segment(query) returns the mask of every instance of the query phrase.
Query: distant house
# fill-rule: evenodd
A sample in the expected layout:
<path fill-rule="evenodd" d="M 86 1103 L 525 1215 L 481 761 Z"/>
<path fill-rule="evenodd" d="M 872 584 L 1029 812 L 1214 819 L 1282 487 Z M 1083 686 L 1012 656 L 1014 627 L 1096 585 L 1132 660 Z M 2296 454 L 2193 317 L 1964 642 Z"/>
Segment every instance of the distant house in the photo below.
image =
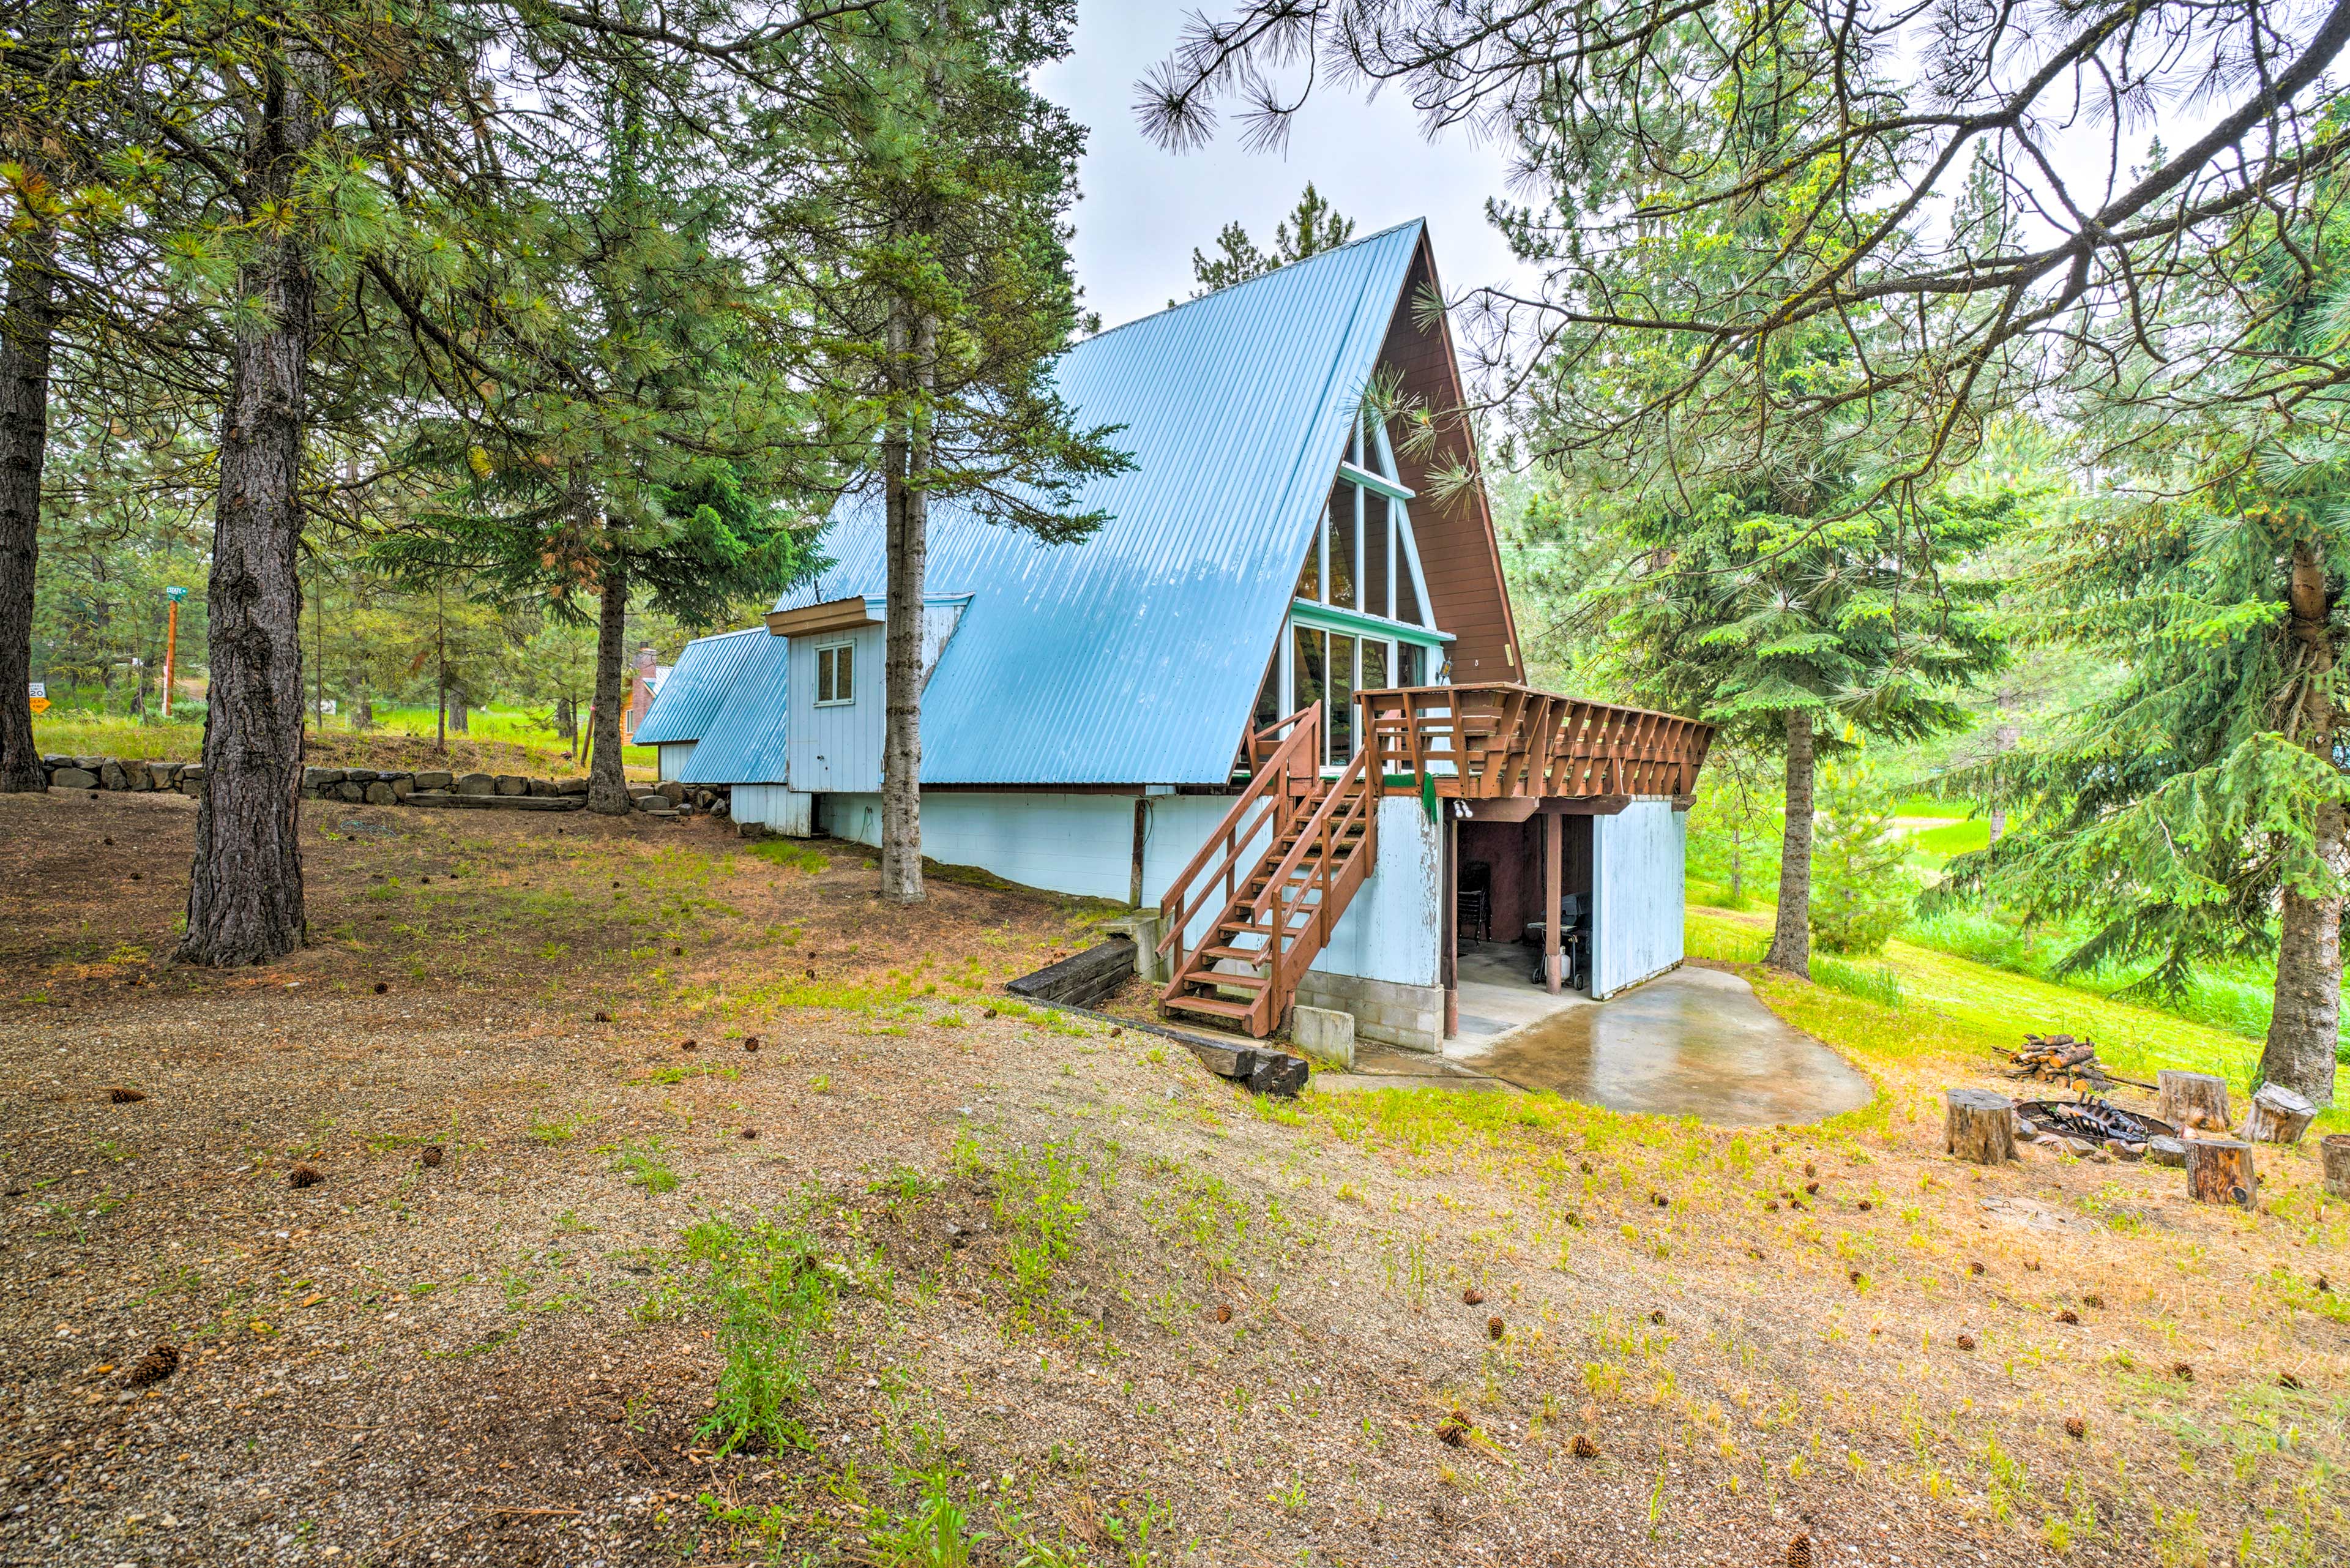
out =
<path fill-rule="evenodd" d="M 629 693 L 622 712 L 623 739 L 626 743 L 647 743 L 640 739 L 640 727 L 673 667 L 656 664 L 656 650 L 650 646 L 640 646 L 631 670 Z"/>
<path fill-rule="evenodd" d="M 1448 409 L 1461 395 L 1448 327 L 1414 306 L 1437 282 L 1424 226 L 1417 221 L 1085 340 L 1060 360 L 1059 387 L 1087 421 L 1119 423 L 1136 466 L 1087 487 L 1080 501 L 1114 519 L 1084 543 L 1053 546 L 934 503 L 924 618 L 923 853 L 1041 888 L 1157 909 L 1166 932 L 1169 1008 L 1265 1034 L 1296 1001 L 1353 1012 L 1364 1036 L 1430 1050 L 1455 1029 L 1462 953 L 1602 997 L 1679 962 L 1684 816 L 1711 733 L 1702 723 L 1529 691 L 1482 486 L 1431 498 L 1430 474 L 1475 466 L 1458 431 L 1419 452 L 1362 409 L 1375 374 L 1412 403 Z M 849 497 L 836 510 L 824 546 L 835 564 L 753 628 L 690 644 L 639 733 L 660 745 L 664 778 L 732 785 L 737 819 L 878 844 L 882 732 L 883 534 L 877 498 Z"/>

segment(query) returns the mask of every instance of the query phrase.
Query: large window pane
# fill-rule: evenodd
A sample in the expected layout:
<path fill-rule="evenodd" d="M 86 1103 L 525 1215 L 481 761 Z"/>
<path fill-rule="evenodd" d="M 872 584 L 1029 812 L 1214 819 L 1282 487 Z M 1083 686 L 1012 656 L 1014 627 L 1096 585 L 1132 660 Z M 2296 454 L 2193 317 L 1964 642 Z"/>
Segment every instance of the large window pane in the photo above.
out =
<path fill-rule="evenodd" d="M 1253 728 L 1262 731 L 1283 716 L 1279 705 L 1279 685 L 1280 661 L 1277 657 L 1269 661 L 1268 669 L 1255 703 L 1253 713 Z"/>
<path fill-rule="evenodd" d="M 1359 491 L 1351 484 L 1342 483 L 1334 486 L 1327 515 L 1326 572 L 1328 591 L 1326 602 L 1347 608 L 1361 608 L 1357 597 L 1356 543 Z"/>
<path fill-rule="evenodd" d="M 1353 705 L 1357 639 L 1334 632 L 1328 639 L 1328 688 L 1327 728 L 1330 761 L 1342 763 L 1352 757 L 1354 747 L 1355 716 Z"/>
<path fill-rule="evenodd" d="M 1388 587 L 1391 580 L 1392 538 L 1389 524 L 1389 498 L 1367 492 L 1363 496 L 1364 516 L 1362 537 L 1363 584 L 1362 608 L 1374 615 L 1392 617 Z"/>
<path fill-rule="evenodd" d="M 1393 618 L 1411 625 L 1428 625 L 1412 582 L 1410 570 L 1399 538 L 1396 553 L 1394 596 L 1395 608 Z"/>
<path fill-rule="evenodd" d="M 1326 691 L 1326 651 L 1324 632 L 1305 627 L 1294 628 L 1294 656 L 1292 670 L 1292 692 L 1295 710 L 1301 710 L 1323 698 Z"/>
<path fill-rule="evenodd" d="M 1425 678 L 1424 650 L 1418 645 L 1399 642 L 1396 683 L 1399 687 L 1409 688 L 1429 684 Z"/>
<path fill-rule="evenodd" d="M 1322 541 L 1318 529 L 1307 545 L 1294 596 L 1297 599 L 1318 603 L 1321 596 L 1321 576 L 1319 565 Z"/>
<path fill-rule="evenodd" d="M 1360 652 L 1361 669 L 1360 689 L 1366 691 L 1384 690 L 1388 687 L 1389 645 L 1385 639 L 1367 639 L 1362 640 Z"/>

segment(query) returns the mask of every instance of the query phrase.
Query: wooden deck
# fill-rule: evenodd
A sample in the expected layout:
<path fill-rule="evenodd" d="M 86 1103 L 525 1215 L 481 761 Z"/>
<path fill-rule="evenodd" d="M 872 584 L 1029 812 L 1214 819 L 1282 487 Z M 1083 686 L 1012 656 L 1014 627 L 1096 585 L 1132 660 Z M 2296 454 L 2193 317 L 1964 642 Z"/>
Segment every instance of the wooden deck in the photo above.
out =
<path fill-rule="evenodd" d="M 1700 721 L 1544 692 L 1517 684 L 1492 684 L 1379 690 L 1357 693 L 1360 722 L 1373 773 L 1390 793 L 1418 792 L 1430 783 L 1439 796 L 1462 799 L 1636 797 L 1687 798 L 1692 794 L 1713 734 L 1713 726 Z"/>

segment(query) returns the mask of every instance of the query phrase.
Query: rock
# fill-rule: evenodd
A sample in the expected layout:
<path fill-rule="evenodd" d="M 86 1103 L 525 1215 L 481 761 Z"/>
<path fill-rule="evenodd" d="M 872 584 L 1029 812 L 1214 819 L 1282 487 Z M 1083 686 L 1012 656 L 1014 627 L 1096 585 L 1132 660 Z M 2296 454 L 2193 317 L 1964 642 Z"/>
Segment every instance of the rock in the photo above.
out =
<path fill-rule="evenodd" d="M 341 782 L 356 783 L 363 786 L 378 780 L 380 775 L 374 770 L 359 768 L 356 768 L 344 771 Z"/>
<path fill-rule="evenodd" d="M 460 776 L 454 780 L 455 793 L 461 795 L 473 796 L 485 796 L 495 793 L 495 780 L 487 774 L 473 773 Z"/>
<path fill-rule="evenodd" d="M 2086 1157 L 2096 1152 L 2096 1146 L 2085 1138 L 2067 1136 L 2058 1138 L 2058 1143 L 2068 1152 L 2079 1157 Z"/>
<path fill-rule="evenodd" d="M 560 792 L 552 779 L 532 778 L 527 781 L 527 793 L 533 796 L 546 797 L 558 796 Z"/>
<path fill-rule="evenodd" d="M 182 794 L 192 796 L 202 794 L 204 777 L 204 769 L 201 763 L 190 763 L 181 769 L 178 779 L 178 786 Z"/>
<path fill-rule="evenodd" d="M 108 759 L 99 772 L 99 784 L 102 788 L 112 791 L 125 790 L 130 787 L 127 774 L 121 763 L 113 759 Z"/>
<path fill-rule="evenodd" d="M 455 780 L 450 772 L 438 770 L 418 771 L 413 776 L 414 788 L 421 790 L 450 788 Z"/>
<path fill-rule="evenodd" d="M 2174 1168 L 2183 1168 L 2186 1162 L 2186 1150 L 2184 1143 L 2178 1138 L 2158 1135 L 2149 1139 L 2147 1148 L 2147 1157 L 2157 1165 Z"/>
<path fill-rule="evenodd" d="M 336 797 L 351 804 L 360 804 L 366 799 L 367 786 L 347 781 L 333 786 L 332 792 Z"/>
<path fill-rule="evenodd" d="M 694 805 L 701 809 L 709 810 L 716 805 L 716 797 L 710 790 L 701 789 L 693 793 Z"/>
<path fill-rule="evenodd" d="M 632 804 L 638 811 L 650 811 L 657 805 L 666 806 L 665 797 L 654 792 L 632 794 Z"/>
<path fill-rule="evenodd" d="M 44 767 L 52 770 L 73 765 L 73 759 L 67 755 L 55 753 L 44 753 L 40 759 Z"/>
<path fill-rule="evenodd" d="M 93 789 L 99 786 L 99 780 L 97 774 L 76 766 L 60 768 L 49 778 L 52 787 L 63 789 Z"/>
<path fill-rule="evenodd" d="M 494 784 L 494 794 L 504 796 L 515 796 L 528 794 L 528 779 L 518 775 L 496 775 Z"/>
<path fill-rule="evenodd" d="M 414 791 L 415 785 L 410 777 L 403 775 L 390 780 L 390 786 L 396 799 L 404 800 Z"/>
<path fill-rule="evenodd" d="M 147 763 L 143 761 L 129 760 L 120 764 L 125 782 L 122 787 L 133 792 L 146 792 L 153 789 L 153 781 Z"/>
<path fill-rule="evenodd" d="M 682 804 L 686 795 L 686 787 L 682 783 L 672 781 L 659 786 L 659 792 L 673 805 Z"/>
<path fill-rule="evenodd" d="M 573 777 L 556 781 L 557 794 L 567 796 L 577 795 L 584 796 L 589 793 L 590 782 L 587 777 Z"/>
<path fill-rule="evenodd" d="M 2143 1146 L 2116 1138 L 2106 1140 L 2104 1147 L 2106 1152 L 2117 1159 L 2133 1162 L 2145 1158 L 2146 1150 Z"/>
<path fill-rule="evenodd" d="M 396 804 L 400 798 L 390 784 L 380 782 L 368 784 L 364 788 L 365 803 L 374 805 L 389 805 Z"/>
<path fill-rule="evenodd" d="M 317 790 L 344 782 L 348 774 L 342 770 L 306 766 L 303 771 L 302 787 L 307 790 Z"/>
<path fill-rule="evenodd" d="M 95 774 L 99 774 L 109 759 L 100 756 L 84 755 L 72 758 L 73 765 L 82 771 Z"/>

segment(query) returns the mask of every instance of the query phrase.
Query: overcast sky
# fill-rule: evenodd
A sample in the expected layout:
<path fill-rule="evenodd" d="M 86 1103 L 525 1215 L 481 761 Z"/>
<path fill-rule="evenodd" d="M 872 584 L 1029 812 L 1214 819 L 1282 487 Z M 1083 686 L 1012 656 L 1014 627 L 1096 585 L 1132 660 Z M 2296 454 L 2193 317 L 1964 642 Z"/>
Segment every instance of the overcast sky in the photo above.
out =
<path fill-rule="evenodd" d="M 1038 76 L 1037 87 L 1091 129 L 1074 250 L 1087 304 L 1111 327 L 1188 297 L 1194 285 L 1189 258 L 1194 247 L 1208 251 L 1224 223 L 1238 218 L 1263 248 L 1308 180 L 1366 234 L 1414 217 L 1428 219 L 1446 293 L 1513 276 L 1513 258 L 1483 216 L 1484 199 L 1502 189 L 1506 162 L 1502 151 L 1455 134 L 1431 145 L 1421 138 L 1408 101 L 1390 94 L 1370 103 L 1336 93 L 1316 93 L 1282 154 L 1250 153 L 1229 125 L 1208 150 L 1181 154 L 1162 151 L 1139 134 L 1132 111 L 1135 81 L 1173 47 L 1187 6 L 1157 0 L 1082 0 L 1073 56 Z"/>

